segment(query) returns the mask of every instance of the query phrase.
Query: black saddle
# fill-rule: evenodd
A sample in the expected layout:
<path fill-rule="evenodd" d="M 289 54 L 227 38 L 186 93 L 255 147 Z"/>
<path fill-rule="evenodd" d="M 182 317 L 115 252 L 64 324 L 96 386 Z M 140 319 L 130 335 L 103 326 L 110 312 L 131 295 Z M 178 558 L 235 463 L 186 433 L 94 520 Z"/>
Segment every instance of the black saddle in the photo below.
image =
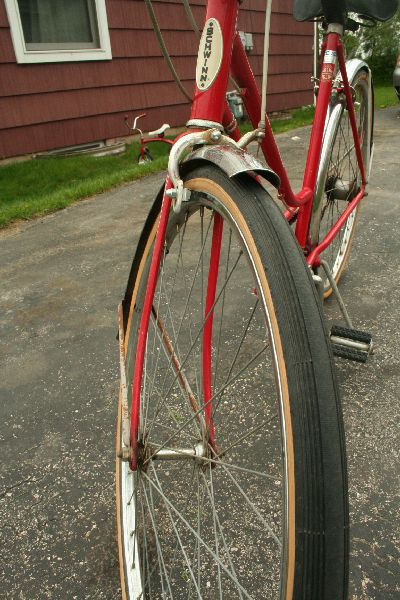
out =
<path fill-rule="evenodd" d="M 373 20 L 378 21 L 387 21 L 393 16 L 397 9 L 399 4 L 399 0 L 300 0 L 294 0 L 294 6 L 293 13 L 296 20 L 301 21 L 312 20 L 323 15 L 328 23 L 344 23 L 347 12 L 353 12 L 368 17 Z"/>

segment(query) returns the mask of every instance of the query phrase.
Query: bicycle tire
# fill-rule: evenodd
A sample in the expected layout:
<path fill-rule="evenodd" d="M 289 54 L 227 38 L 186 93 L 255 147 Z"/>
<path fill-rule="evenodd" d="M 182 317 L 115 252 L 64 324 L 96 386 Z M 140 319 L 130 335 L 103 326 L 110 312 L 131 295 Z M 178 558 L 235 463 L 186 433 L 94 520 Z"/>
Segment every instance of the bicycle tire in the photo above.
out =
<path fill-rule="evenodd" d="M 359 170 L 348 112 L 344 106 L 344 101 L 335 99 L 331 108 L 331 113 L 325 133 L 325 147 L 322 151 L 316 185 L 316 190 L 310 227 L 310 236 L 312 244 L 321 242 L 361 187 L 361 175 Z M 368 151 L 372 137 L 372 112 L 369 103 L 369 72 L 361 68 L 355 75 L 350 83 L 354 91 L 356 115 L 365 172 L 368 176 Z M 360 207 L 360 203 L 350 215 L 336 237 L 320 256 L 328 263 L 337 284 L 347 265 L 351 248 L 354 239 Z M 324 275 L 324 297 L 326 298 L 333 292 L 328 280 Z M 367 139 L 368 123 L 369 117 L 371 121 L 370 126 L 371 139 Z"/>
<path fill-rule="evenodd" d="M 348 528 L 347 483 L 342 416 L 332 357 L 316 290 L 294 236 L 271 197 L 248 176 L 231 179 L 210 164 L 189 170 L 183 179 L 191 194 L 178 217 L 171 211 L 166 244 L 153 308 L 154 312 L 147 339 L 147 360 L 142 412 L 165 419 L 162 423 L 149 426 L 139 435 L 142 448 L 149 444 L 156 426 L 160 446 L 165 443 L 164 428 L 187 422 L 187 414 L 194 415 L 178 387 L 173 388 L 173 415 L 157 409 L 157 395 L 162 395 L 164 370 L 160 365 L 166 350 L 157 338 L 158 316 L 163 310 L 162 319 L 177 340 L 181 340 L 179 319 L 174 328 L 172 316 L 186 317 L 174 305 L 182 301 L 182 291 L 203 289 L 200 280 L 191 289 L 208 242 L 205 217 L 210 223 L 222 214 L 224 227 L 219 276 L 223 279 L 214 311 L 214 331 L 220 335 L 223 312 L 228 316 L 223 331 L 223 356 L 219 357 L 218 340 L 213 338 L 213 356 L 219 367 L 214 389 L 223 391 L 224 403 L 213 406 L 217 445 L 228 453 L 212 462 L 176 461 L 157 463 L 146 454 L 135 475 L 126 463 L 117 459 L 117 498 L 118 532 L 122 594 L 124 599 L 160 597 L 213 599 L 219 597 L 298 600 L 347 600 Z M 146 289 L 148 268 L 160 206 L 159 197 L 146 224 L 132 267 L 127 296 L 126 358 L 129 384 L 136 349 L 138 322 Z M 192 332 L 185 317 L 185 337 L 174 350 L 190 386 L 196 387 L 195 364 L 183 359 L 189 345 L 197 354 L 194 324 L 204 323 L 203 290 L 191 305 Z M 232 356 L 246 366 L 261 346 L 262 363 L 239 374 L 234 387 L 230 382 Z M 182 255 L 189 270 L 167 303 L 163 289 L 170 293 L 167 281 L 175 283 Z M 217 493 L 221 503 L 214 503 L 212 517 L 199 508 L 207 495 L 210 506 Z M 192 519 L 192 531 L 175 514 L 172 500 L 179 505 L 178 513 Z M 226 466 L 228 459 L 235 460 L 238 442 L 241 450 L 240 464 Z M 192 431 L 193 415 L 187 434 L 193 444 L 199 432 Z M 197 487 L 190 480 L 192 471 L 198 488 L 197 504 L 191 497 Z M 264 478 L 246 471 L 249 463 L 258 474 L 267 472 Z M 215 551 L 204 557 L 203 542 Z M 232 472 L 245 493 L 240 492 L 231 478 Z M 116 444 L 121 445 L 120 413 Z M 194 256 L 197 235 L 201 256 Z M 153 388 L 146 376 L 154 371 Z M 162 496 L 167 483 L 169 504 Z M 281 548 L 272 537 L 282 538 Z M 239 272 L 235 265 L 243 257 Z M 144 403 L 148 395 L 154 405 Z M 234 436 L 226 441 L 225 431 Z M 243 508 L 250 505 L 251 515 Z"/>
<path fill-rule="evenodd" d="M 153 161 L 154 159 L 148 148 L 146 147 L 144 151 L 144 155 L 139 154 L 137 158 L 137 161 L 139 165 L 148 163 Z"/>

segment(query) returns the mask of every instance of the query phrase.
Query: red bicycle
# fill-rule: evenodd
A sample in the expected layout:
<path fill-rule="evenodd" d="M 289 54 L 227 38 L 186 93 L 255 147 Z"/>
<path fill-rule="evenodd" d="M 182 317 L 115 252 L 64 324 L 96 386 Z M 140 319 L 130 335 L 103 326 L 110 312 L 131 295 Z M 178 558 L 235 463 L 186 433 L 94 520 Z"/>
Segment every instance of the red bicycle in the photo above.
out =
<path fill-rule="evenodd" d="M 172 140 L 165 138 L 165 132 L 170 128 L 169 124 L 164 123 L 159 129 L 149 132 L 146 138 L 141 129 L 136 126 L 139 119 L 146 116 L 146 112 L 135 117 L 132 126 L 129 121 L 129 118 L 126 114 L 124 120 L 128 129 L 133 133 L 138 133 L 140 137 L 140 152 L 137 159 L 138 164 L 145 164 L 154 160 L 152 155 L 147 145 L 148 144 L 156 142 L 161 142 L 172 146 L 174 142 Z"/>
<path fill-rule="evenodd" d="M 348 324 L 326 335 L 321 299 L 333 292 L 341 299 L 336 287 L 348 259 L 360 203 L 365 194 L 373 145 L 372 80 L 367 63 L 356 59 L 346 62 L 341 37 L 346 28 L 357 29 L 359 22 L 389 19 L 398 3 L 351 0 L 347 8 L 364 16 L 351 19 L 344 0 L 294 1 L 297 20 L 323 19 L 325 30 L 315 112 L 302 190 L 293 193 L 265 112 L 265 97 L 271 3 L 267 7 L 262 98 L 258 90 L 237 30 L 238 0 L 209 0 L 199 48 L 194 96 L 187 132 L 176 139 L 170 153 L 167 178 L 154 203 L 144 227 L 132 265 L 125 297 L 119 310 L 121 374 L 118 426 L 117 497 L 122 596 L 130 600 L 141 598 L 241 598 L 293 600 L 345 600 L 348 594 L 348 497 L 343 422 L 331 351 L 364 362 L 371 350 L 371 337 Z M 239 88 L 255 130 L 242 136 L 225 99 L 230 71 Z M 247 152 L 247 146 L 255 141 L 264 152 L 267 168 Z M 281 211 L 265 188 L 265 181 L 276 188 L 285 208 Z"/>

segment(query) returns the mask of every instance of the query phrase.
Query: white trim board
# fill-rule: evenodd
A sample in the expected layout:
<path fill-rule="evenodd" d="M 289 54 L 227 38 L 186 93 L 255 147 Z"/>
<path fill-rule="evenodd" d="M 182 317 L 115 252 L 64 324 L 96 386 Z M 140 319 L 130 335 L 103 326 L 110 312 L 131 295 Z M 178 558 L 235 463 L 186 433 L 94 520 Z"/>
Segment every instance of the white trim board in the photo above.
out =
<path fill-rule="evenodd" d="M 11 30 L 12 39 L 17 61 L 17 63 L 45 63 L 100 60 L 111 60 L 112 56 L 108 25 L 105 0 L 94 0 L 95 4 L 99 36 L 99 48 L 66 49 L 40 50 L 28 50 L 25 43 L 22 25 L 17 0 L 4 0 Z"/>

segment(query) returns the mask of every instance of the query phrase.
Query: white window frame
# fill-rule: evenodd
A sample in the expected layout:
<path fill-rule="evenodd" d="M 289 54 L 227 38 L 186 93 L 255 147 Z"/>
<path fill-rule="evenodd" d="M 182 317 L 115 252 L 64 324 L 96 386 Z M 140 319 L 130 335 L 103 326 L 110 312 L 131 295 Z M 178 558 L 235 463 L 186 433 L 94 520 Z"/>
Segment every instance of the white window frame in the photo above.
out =
<path fill-rule="evenodd" d="M 17 0 L 5 0 L 5 4 L 8 16 L 17 63 L 44 63 L 99 60 L 110 60 L 112 56 L 108 25 L 105 0 L 95 0 L 95 4 L 99 37 L 99 48 L 66 49 L 36 50 L 28 50 L 26 47 L 20 14 Z"/>

